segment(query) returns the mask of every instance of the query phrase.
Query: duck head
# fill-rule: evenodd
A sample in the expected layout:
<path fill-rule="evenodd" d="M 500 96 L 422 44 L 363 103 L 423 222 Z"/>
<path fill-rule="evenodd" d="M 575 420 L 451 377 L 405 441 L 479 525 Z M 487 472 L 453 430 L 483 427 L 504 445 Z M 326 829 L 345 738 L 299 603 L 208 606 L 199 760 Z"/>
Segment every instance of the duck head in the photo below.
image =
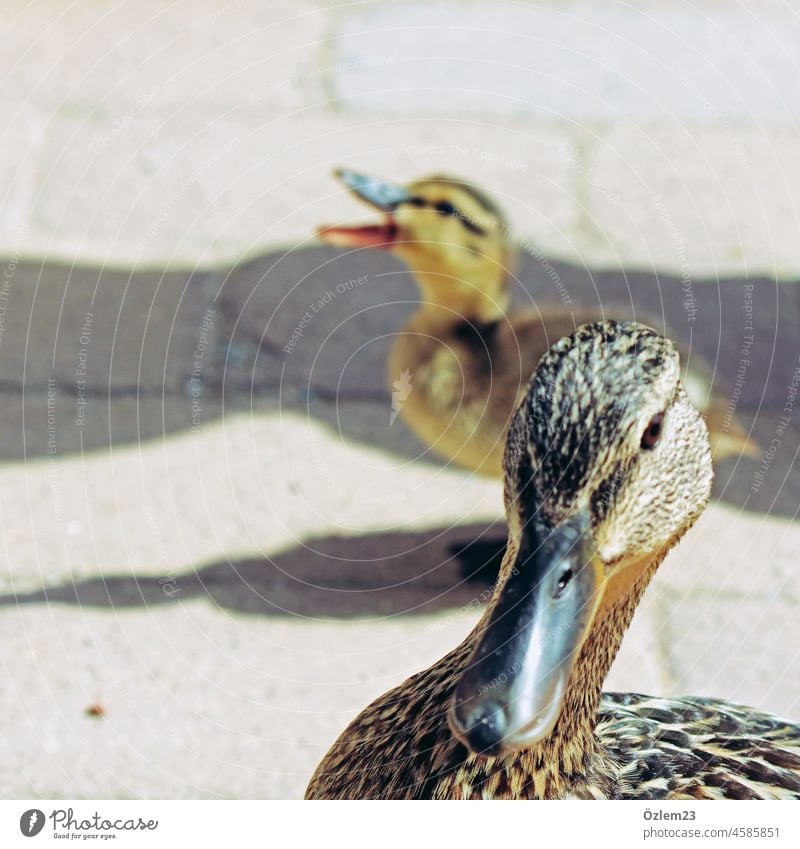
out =
<path fill-rule="evenodd" d="M 475 649 L 456 686 L 449 712 L 450 729 L 476 754 L 496 755 L 527 748 L 547 740 L 557 725 L 569 691 L 591 690 L 591 682 L 574 680 L 593 668 L 600 676 L 597 695 L 619 641 L 606 641 L 594 667 L 580 655 L 583 647 L 600 628 L 624 630 L 648 575 L 702 511 L 709 497 L 712 478 L 711 455 L 706 427 L 681 385 L 678 355 L 672 343 L 645 326 L 630 322 L 603 322 L 581 326 L 574 334 L 557 342 L 541 360 L 509 430 L 505 453 L 505 500 L 509 529 L 508 552 L 492 601 L 477 633 Z M 630 596 L 629 614 L 618 613 Z"/>
<path fill-rule="evenodd" d="M 489 321 L 500 317 L 507 308 L 510 298 L 510 276 L 515 253 L 503 215 L 490 198 L 470 184 L 443 175 L 424 178 L 405 186 L 373 178 L 342 168 L 335 174 L 355 196 L 382 214 L 377 223 L 359 226 L 331 226 L 319 228 L 318 235 L 323 241 L 339 247 L 350 248 L 370 247 L 388 250 L 405 262 L 414 273 L 425 303 L 454 310 L 461 318 Z"/>

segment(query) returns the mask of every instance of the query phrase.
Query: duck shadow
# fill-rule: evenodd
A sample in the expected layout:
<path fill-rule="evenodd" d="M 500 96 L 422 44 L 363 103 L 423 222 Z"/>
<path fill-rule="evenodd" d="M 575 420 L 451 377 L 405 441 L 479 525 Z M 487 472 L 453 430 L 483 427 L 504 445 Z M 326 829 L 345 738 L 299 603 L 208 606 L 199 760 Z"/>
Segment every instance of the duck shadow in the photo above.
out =
<path fill-rule="evenodd" d="M 203 597 L 218 607 L 237 612 L 267 616 L 314 619 L 373 618 L 429 614 L 459 608 L 475 610 L 488 599 L 488 590 L 495 581 L 505 547 L 505 529 L 500 523 L 468 526 L 413 533 L 376 534 L 350 538 L 328 537 L 313 539 L 274 556 L 211 563 L 183 573 L 161 577 L 127 576 L 99 577 L 51 587 L 30 594 L 0 596 L 0 606 L 56 604 L 118 609 L 169 605 Z"/>
<path fill-rule="evenodd" d="M 100 450 L 202 428 L 230 412 L 290 411 L 324 423 L 344 438 L 383 449 L 401 457 L 440 464 L 399 419 L 392 423 L 385 364 L 394 338 L 418 303 L 418 292 L 409 271 L 386 252 L 317 248 L 269 253 L 228 269 L 198 272 L 126 271 L 35 263 L 20 263 L 7 311 L 3 374 L 20 376 L 0 382 L 0 459 L 15 460 Z M 787 426 L 780 423 L 800 356 L 800 287 L 766 278 L 734 278 L 689 281 L 652 271 L 600 270 L 522 253 L 515 286 L 516 304 L 532 309 L 593 310 L 610 318 L 643 318 L 673 338 L 715 370 L 717 384 L 735 403 L 736 416 L 765 449 L 775 445 L 764 480 L 753 486 L 760 462 L 749 458 L 722 463 L 716 472 L 715 495 L 723 501 L 753 511 L 794 517 L 800 498 L 800 472 L 794 458 L 800 439 L 800 414 L 793 411 Z M 754 339 L 742 373 L 742 349 L 747 337 Z M 78 387 L 76 363 L 86 372 Z"/>

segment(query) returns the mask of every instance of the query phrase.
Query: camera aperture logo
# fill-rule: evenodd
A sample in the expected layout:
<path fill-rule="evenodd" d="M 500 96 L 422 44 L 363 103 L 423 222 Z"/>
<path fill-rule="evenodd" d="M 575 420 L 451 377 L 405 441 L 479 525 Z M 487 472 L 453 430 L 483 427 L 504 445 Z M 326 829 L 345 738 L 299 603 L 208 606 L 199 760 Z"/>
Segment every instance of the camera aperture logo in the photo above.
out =
<path fill-rule="evenodd" d="M 46 816 L 43 811 L 34 808 L 26 811 L 20 816 L 20 831 L 24 836 L 33 837 L 41 833 L 48 819 L 52 822 L 52 838 L 72 840 L 100 839 L 104 840 L 115 839 L 118 832 L 143 831 L 155 831 L 160 823 L 153 819 L 145 820 L 140 817 L 121 817 L 114 819 L 102 816 L 98 811 L 85 818 L 76 817 L 73 809 L 55 809 Z"/>
<path fill-rule="evenodd" d="M 24 836 L 31 837 L 38 835 L 44 827 L 45 821 L 45 817 L 44 812 L 36 808 L 25 811 L 20 818 L 20 831 Z"/>

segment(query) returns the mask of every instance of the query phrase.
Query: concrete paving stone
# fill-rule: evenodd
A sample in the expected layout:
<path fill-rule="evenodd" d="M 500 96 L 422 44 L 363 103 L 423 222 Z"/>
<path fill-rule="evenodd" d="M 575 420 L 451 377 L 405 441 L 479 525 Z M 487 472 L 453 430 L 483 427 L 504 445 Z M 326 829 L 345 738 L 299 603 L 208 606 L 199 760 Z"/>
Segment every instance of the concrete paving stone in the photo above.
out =
<path fill-rule="evenodd" d="M 465 635 L 477 618 L 475 612 L 442 620 L 429 617 L 389 618 L 376 625 L 356 622 L 305 623 L 248 616 L 231 617 L 200 600 L 135 611 L 65 609 L 59 605 L 7 608 L 0 613 L 0 625 L 7 646 L 5 671 L 14 683 L 0 695 L 3 715 L 9 719 L 4 734 L 0 789 L 4 798 L 213 798 L 299 798 L 315 765 L 348 721 L 375 697 L 442 655 Z M 103 706 L 103 718 L 86 716 L 92 704 Z"/>
<path fill-rule="evenodd" d="M 414 2 L 374 4 L 352 10 L 335 30 L 333 45 L 342 68 L 333 78 L 336 93 L 352 111 L 389 113 L 481 113 L 497 119 L 525 115 L 548 119 L 563 117 L 579 121 L 659 118 L 666 112 L 687 121 L 710 122 L 709 108 L 728 121 L 754 120 L 790 123 L 797 118 L 798 89 L 793 56 L 800 25 L 792 12 L 775 4 L 755 15 L 746 10 L 711 2 L 690 8 L 680 2 L 650 3 L 634 8 L 588 2 L 548 3 L 536 7 L 486 3 L 460 4 L 452 1 L 433 4 Z"/>
<path fill-rule="evenodd" d="M 127 272 L 29 261 L 17 266 L 5 294 L 1 340 L 3 388 L 24 385 L 42 393 L 51 379 L 71 390 L 74 397 L 106 395 L 122 391 L 188 391 L 196 364 L 199 360 L 201 377 L 205 350 L 213 349 L 215 322 L 210 297 L 215 287 L 212 276 L 202 272 L 182 274 L 155 272 Z"/>
<path fill-rule="evenodd" d="M 195 399 L 190 393 L 177 395 L 148 394 L 134 390 L 126 395 L 94 395 L 86 399 L 85 407 L 78 408 L 75 391 L 72 386 L 57 385 L 54 394 L 49 397 L 46 386 L 44 391 L 29 390 L 23 393 L 10 391 L 0 392 L 0 428 L 6 436 L 0 442 L 0 461 L 37 461 L 55 456 L 60 459 L 72 454 L 102 453 L 109 449 L 118 449 L 126 445 L 160 440 L 170 433 L 190 431 L 196 422 L 209 423 L 221 417 L 221 404 L 206 391 Z M 197 402 L 201 406 L 198 414 L 194 408 Z"/>
<path fill-rule="evenodd" d="M 665 119 L 655 125 L 636 123 L 611 127 L 592 144 L 584 161 L 575 160 L 575 167 L 584 170 L 587 183 L 586 218 L 622 265 L 650 266 L 681 269 L 688 276 L 696 276 L 711 268 L 723 275 L 734 269 L 757 267 L 773 275 L 796 279 L 800 256 L 795 235 L 800 225 L 800 208 L 796 200 L 800 187 L 800 165 L 792 154 L 800 139 L 796 127 L 778 127 L 734 122 L 713 110 L 707 125 L 683 126 Z"/>
<path fill-rule="evenodd" d="M 765 407 L 758 411 L 739 410 L 736 416 L 746 431 L 751 431 L 759 448 L 760 457 L 729 458 L 718 466 L 715 476 L 713 496 L 733 506 L 738 506 L 751 513 L 797 518 L 800 505 L 800 458 L 797 453 L 800 442 L 800 420 L 795 407 L 787 414 L 782 407 Z"/>
<path fill-rule="evenodd" d="M 0 709 L 8 720 L 0 745 L 0 792 L 4 798 L 299 798 L 316 764 L 347 723 L 374 698 L 443 655 L 466 635 L 481 613 L 479 608 L 465 605 L 438 616 L 388 616 L 372 621 L 313 621 L 227 613 L 201 600 L 176 597 L 167 604 L 98 610 L 89 603 L 76 609 L 57 603 L 0 607 L 0 628 L 6 645 L 4 673 L 12 683 L 0 696 Z M 652 691 L 655 680 L 642 674 L 654 661 L 633 641 L 641 637 L 643 620 L 639 616 L 609 679 L 610 688 L 624 688 L 628 680 L 639 682 L 638 690 Z M 101 717 L 87 715 L 92 705 L 101 707 Z"/>
<path fill-rule="evenodd" d="M 252 127 L 218 109 L 201 110 L 188 103 L 171 111 L 143 110 L 120 130 L 113 115 L 89 118 L 79 110 L 62 108 L 51 115 L 40 151 L 40 180 L 33 206 L 30 240 L 49 256 L 86 257 L 96 265 L 112 264 L 139 267 L 211 264 L 218 259 L 215 246 L 219 233 L 240 208 L 229 203 L 228 188 L 236 180 L 242 139 Z"/>
<path fill-rule="evenodd" d="M 612 162 L 610 176 L 600 154 L 610 142 L 625 160 L 652 168 L 682 130 L 675 128 L 669 109 L 704 143 L 716 167 L 706 167 L 689 143 L 667 161 L 677 170 L 652 178 L 683 237 L 694 274 L 758 269 L 794 275 L 796 262 L 793 196 L 795 137 L 777 113 L 792 110 L 791 77 L 780 74 L 787 55 L 774 49 L 796 24 L 779 5 L 761 6 L 754 25 L 741 29 L 747 14 L 710 2 L 694 13 L 677 4 L 628 11 L 576 2 L 562 9 L 476 3 L 459 12 L 460 27 L 453 28 L 451 3 L 422 8 L 413 25 L 406 18 L 414 3 L 376 4 L 346 10 L 323 3 L 286 4 L 192 0 L 164 8 L 156 3 L 86 4 L 74 15 L 55 14 L 48 3 L 15 3 L 15 17 L 0 39 L 8 65 L 0 101 L 15 118 L 0 144 L 14 189 L 0 204 L 0 255 L 17 253 L 122 265 L 184 265 L 230 263 L 263 251 L 265 244 L 302 244 L 320 221 L 347 211 L 327 175 L 341 163 L 404 180 L 432 170 L 463 174 L 497 192 L 521 234 L 556 255 L 601 266 L 636 265 L 681 269 L 674 237 L 651 207 L 642 208 L 640 170 Z M 687 45 L 669 51 L 668 72 L 651 73 L 661 53 L 700 14 L 704 25 L 691 29 L 707 48 L 684 62 L 674 59 Z M 338 95 L 352 83 L 366 97 L 376 96 L 377 111 L 355 111 Z M 538 49 L 525 46 L 521 70 L 510 67 L 530 23 Z M 539 111 L 520 113 L 507 96 L 523 87 L 522 97 Z M 646 143 L 631 124 L 657 105 L 658 118 L 646 119 Z M 468 90 L 464 104 L 448 90 L 453 73 Z M 440 43 L 427 59 L 410 60 L 433 37 Z M 419 29 L 426 19 L 447 22 L 448 39 L 435 29 Z M 487 59 L 465 63 L 480 79 L 475 85 L 461 69 L 463 55 Z M 565 45 L 576 45 L 564 73 L 552 74 L 567 53 Z M 515 29 L 495 55 L 497 31 Z M 448 102 L 432 114 L 424 109 L 441 94 Z M 443 73 L 431 78 L 432 64 L 444 59 Z M 574 87 L 588 67 L 590 86 Z M 477 49 L 454 57 L 462 42 Z M 596 106 L 613 112 L 597 121 Z M 618 41 L 628 48 L 604 55 Z M 648 93 L 636 87 L 646 76 Z M 380 90 L 385 77 L 393 93 Z"/>
<path fill-rule="evenodd" d="M 675 595 L 665 612 L 659 635 L 673 679 L 672 694 L 692 694 L 719 697 L 775 713 L 797 721 L 800 717 L 800 703 L 796 683 L 800 675 L 800 628 L 797 617 L 797 600 L 782 597 L 777 592 L 771 597 L 722 596 L 718 593 L 693 591 L 685 594 Z"/>
<path fill-rule="evenodd" d="M 120 3 L 111 8 L 96 0 L 90 0 L 68 15 L 54 15 L 55 7 L 47 2 L 33 4 L 9 3 L 17 8 L 0 41 L 11 72 L 4 85 L 8 91 L 22 90 L 45 110 L 70 102 L 96 114 L 109 114 L 124 122 L 128 113 L 119 110 L 120 102 L 156 99 L 166 107 L 184 102 L 189 91 L 194 99 L 212 99 L 220 103 L 249 102 L 254 94 L 274 108 L 297 108 L 307 91 L 326 74 L 316 57 L 327 23 L 320 3 L 255 0 L 235 0 L 219 3 L 212 0 L 186 0 L 165 6 L 156 0 Z"/>
<path fill-rule="evenodd" d="M 23 463 L 5 464 L 0 477 L 0 537 L 3 541 L 1 591 L 23 593 L 99 575 L 161 576 L 224 560 L 250 558 L 276 553 L 310 537 L 419 530 L 497 519 L 502 509 L 499 483 L 466 476 L 455 470 L 405 460 L 353 443 L 344 444 L 329 428 L 292 413 L 232 415 L 215 422 L 201 422 L 197 432 L 81 455 L 54 455 Z"/>
<path fill-rule="evenodd" d="M 315 230 L 322 223 L 365 214 L 332 178 L 333 168 L 344 163 L 393 179 L 409 180 L 434 170 L 460 174 L 490 186 L 503 195 L 510 214 L 530 221 L 539 240 L 562 240 L 574 214 L 571 190 L 562 185 L 573 176 L 559 151 L 570 137 L 559 129 L 494 127 L 478 120 L 419 121 L 370 118 L 356 122 L 321 106 L 298 111 L 253 108 L 248 104 L 222 107 L 206 102 L 168 109 L 152 102 L 121 128 L 113 115 L 88 116 L 80 110 L 64 107 L 50 116 L 38 159 L 40 175 L 26 246 L 51 256 L 80 257 L 98 263 L 170 266 L 228 264 L 262 252 L 266 245 L 313 243 Z"/>
<path fill-rule="evenodd" d="M 664 563 L 655 580 L 658 585 L 682 594 L 698 593 L 705 596 L 718 592 L 723 599 L 733 596 L 767 602 L 775 597 L 800 601 L 800 523 L 768 515 L 736 509 L 724 504 L 714 503 L 702 516 Z"/>
<path fill-rule="evenodd" d="M 604 686 L 605 692 L 635 692 L 658 695 L 666 692 L 668 671 L 663 664 L 657 630 L 661 621 L 654 615 L 654 609 L 658 603 L 658 589 L 651 586 L 638 608 L 628 631 L 623 639 L 619 652 L 612 666 Z"/>
<path fill-rule="evenodd" d="M 43 132 L 45 117 L 29 104 L 17 98 L 0 95 L 0 112 L 4 117 L 3 125 L 0 129 L 0 185 L 4 186 L 0 199 L 0 225 L 4 234 L 1 242 L 0 255 L 6 260 L 11 259 L 15 265 L 20 262 L 29 226 L 30 209 L 36 186 L 36 152 Z M 9 279 L 5 272 L 14 273 L 5 260 L 0 266 L 3 283 Z"/>

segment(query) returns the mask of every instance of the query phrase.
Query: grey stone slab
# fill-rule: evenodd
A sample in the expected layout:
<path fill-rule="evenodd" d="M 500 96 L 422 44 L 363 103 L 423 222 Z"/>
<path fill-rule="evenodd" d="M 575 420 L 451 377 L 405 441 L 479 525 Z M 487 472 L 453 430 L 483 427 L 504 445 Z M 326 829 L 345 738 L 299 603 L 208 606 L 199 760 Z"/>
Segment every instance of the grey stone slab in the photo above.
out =
<path fill-rule="evenodd" d="M 512 119 L 529 114 L 543 119 L 613 120 L 625 116 L 647 121 L 667 115 L 687 121 L 793 121 L 800 98 L 793 57 L 800 30 L 796 17 L 786 10 L 757 13 L 719 4 L 705 10 L 672 3 L 652 4 L 647 8 L 590 3 L 584 0 L 551 7 L 480 3 L 474 4 L 409 2 L 373 5 L 347 15 L 334 33 L 333 48 L 341 69 L 331 77 L 336 95 L 353 111 L 386 114 L 406 113 L 467 114 L 475 112 Z"/>
<path fill-rule="evenodd" d="M 99 798 L 182 799 L 233 798 L 263 799 L 300 798 L 313 770 L 340 731 L 361 708 L 420 668 L 426 667 L 459 641 L 474 623 L 475 614 L 452 617 L 394 617 L 375 622 L 312 622 L 232 614 L 200 600 L 121 611 L 41 604 L 0 610 L 0 627 L 6 638 L 6 656 L 13 665 L 12 680 L 0 693 L 0 711 L 8 720 L 0 740 L 0 794 L 5 798 L 95 799 Z M 101 705 L 103 716 L 90 715 L 91 705 Z"/>
<path fill-rule="evenodd" d="M 281 364 L 281 386 L 307 389 L 333 398 L 340 394 L 355 396 L 385 395 L 385 364 L 393 333 L 400 331 L 419 296 L 404 267 L 388 255 L 363 251 L 346 253 L 327 248 L 316 248 L 306 251 L 269 255 L 232 270 L 223 283 L 220 297 L 227 319 L 226 331 L 233 350 L 266 351 L 277 356 Z M 275 378 L 275 365 L 266 358 L 263 366 L 251 361 L 243 368 L 246 376 L 265 368 Z"/>
<path fill-rule="evenodd" d="M 673 694 L 691 694 L 719 697 L 793 718 L 800 716 L 800 703 L 796 683 L 800 676 L 800 628 L 796 613 L 797 601 L 783 599 L 776 595 L 771 598 L 722 597 L 712 592 L 693 592 L 689 595 L 673 595 L 658 632 L 670 666 Z"/>
<path fill-rule="evenodd" d="M 6 295 L 3 331 L 0 341 L 1 364 L 0 379 L 5 387 L 24 385 L 42 390 L 50 377 L 66 385 L 84 383 L 86 391 L 94 394 L 136 389 L 148 391 L 183 391 L 191 380 L 199 344 L 210 348 L 214 335 L 214 315 L 206 316 L 214 277 L 205 272 L 187 273 L 134 272 L 54 264 L 26 262 L 17 266 Z"/>

